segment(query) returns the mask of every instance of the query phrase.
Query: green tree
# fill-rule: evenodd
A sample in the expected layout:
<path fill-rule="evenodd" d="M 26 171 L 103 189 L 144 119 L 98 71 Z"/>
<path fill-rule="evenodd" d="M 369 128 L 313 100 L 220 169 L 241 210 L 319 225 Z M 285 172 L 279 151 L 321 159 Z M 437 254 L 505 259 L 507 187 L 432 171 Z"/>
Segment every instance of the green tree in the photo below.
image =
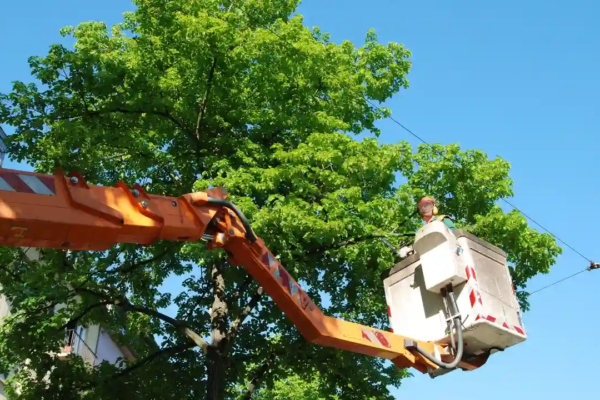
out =
<path fill-rule="evenodd" d="M 39 172 L 52 172 L 56 165 L 82 172 L 90 183 L 113 185 L 118 181 L 141 182 L 150 193 L 176 196 L 213 185 L 224 186 L 251 221 L 255 230 L 295 277 L 307 285 L 309 294 L 318 304 L 322 292 L 332 300 L 327 313 L 385 329 L 387 321 L 379 274 L 394 262 L 393 254 L 376 239 L 404 224 L 403 229 L 416 228 L 418 221 L 409 220 L 417 197 L 426 192 L 439 197 L 445 213 L 454 215 L 460 224 L 509 252 L 516 285 L 523 289 L 531 275 L 547 272 L 560 250 L 550 236 L 534 232 L 519 213 L 504 214 L 493 202 L 512 194 L 507 162 L 488 159 L 482 152 L 462 152 L 455 146 L 425 146 L 414 153 L 408 144 L 379 145 L 374 138 L 358 142 L 345 133 L 378 132 L 374 122 L 389 115 L 387 110 L 374 108 L 370 101 L 384 101 L 407 85 L 410 53 L 398 44 L 380 45 L 374 32 L 368 32 L 364 47 L 331 43 L 326 34 L 303 27 L 301 16 L 292 16 L 298 0 L 195 1 L 136 0 L 136 11 L 125 14 L 124 23 L 109 29 L 96 21 L 61 31 L 76 38 L 74 50 L 55 44 L 46 56 L 30 58 L 32 73 L 42 86 L 15 82 L 12 92 L 0 96 L 0 122 L 16 128 L 9 142 L 10 157 L 34 164 Z M 378 359 L 309 345 L 240 267 L 230 267 L 223 252 L 208 252 L 203 244 L 159 243 L 148 247 L 121 245 L 107 252 L 66 252 L 47 249 L 41 262 L 29 263 L 14 249 L 2 249 L 0 275 L 1 292 L 12 301 L 14 315 L 3 322 L 0 338 L 0 369 L 17 371 L 11 381 L 21 387 L 21 398 L 210 398 L 230 398 L 262 388 L 277 390 L 284 378 L 314 388 L 316 396 L 350 399 L 391 398 L 387 388 L 408 375 Z M 48 353 L 59 348 L 67 322 L 102 323 L 133 349 L 138 359 L 122 371 L 106 363 L 91 371 L 79 357 L 61 362 Z M 187 275 L 182 293 L 167 293 L 160 287 L 170 275 Z M 178 308 L 174 318 L 158 311 L 170 306 Z M 409 181 L 396 189 L 396 175 L 404 175 Z M 157 350 L 147 338 L 154 336 L 163 338 Z M 55 313 L 49 311 L 58 303 L 67 305 Z"/>
<path fill-rule="evenodd" d="M 260 400 L 273 400 L 277 399 L 298 400 L 327 400 L 327 398 L 320 395 L 319 384 L 319 373 L 317 372 L 312 379 L 309 378 L 305 380 L 292 373 L 288 376 L 275 382 L 272 388 L 268 389 L 261 389 L 255 392 L 253 399 Z M 333 398 L 339 397 L 336 394 Z"/>

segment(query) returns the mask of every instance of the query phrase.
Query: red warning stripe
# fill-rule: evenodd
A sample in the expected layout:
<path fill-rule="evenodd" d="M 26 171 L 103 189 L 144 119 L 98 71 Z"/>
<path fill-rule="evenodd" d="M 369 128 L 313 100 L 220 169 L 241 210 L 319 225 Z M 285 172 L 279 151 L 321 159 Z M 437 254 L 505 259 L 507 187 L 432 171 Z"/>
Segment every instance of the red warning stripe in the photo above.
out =
<path fill-rule="evenodd" d="M 384 334 L 380 332 L 374 332 L 375 335 L 381 344 L 386 347 L 391 347 L 391 345 L 388 341 Z"/>
<path fill-rule="evenodd" d="M 31 193 L 35 193 L 31 188 L 22 181 L 16 173 L 11 173 L 1 172 L 0 176 L 8 185 L 12 189 L 17 192 Z"/>
<path fill-rule="evenodd" d="M 515 326 L 514 325 L 514 329 L 519 333 L 523 335 L 525 335 L 525 333 L 523 329 L 519 327 Z"/>
<path fill-rule="evenodd" d="M 478 301 L 482 306 L 483 304 L 481 295 L 477 289 L 478 285 L 476 274 L 474 269 L 470 266 L 466 266 L 465 269 L 467 278 L 467 282 L 472 280 L 475 282 L 470 285 L 474 286 L 469 295 L 471 307 L 474 307 Z"/>
<path fill-rule="evenodd" d="M 50 176 L 30 175 L 4 171 L 0 171 L 0 190 L 33 194 L 52 195 L 50 196 L 56 195 L 56 191 L 54 177 Z"/>
<path fill-rule="evenodd" d="M 511 330 L 511 329 L 523 335 L 526 335 L 525 331 L 521 327 L 515 326 L 510 326 L 505 322 L 503 322 L 502 325 L 505 328 Z M 499 321 L 494 317 L 490 315 L 483 317 L 480 315 L 477 315 L 476 319 L 475 317 L 475 321 L 482 319 L 484 319 L 490 321 L 490 322 L 500 324 L 500 321 Z"/>
<path fill-rule="evenodd" d="M 378 331 L 374 331 L 366 328 L 362 328 L 361 330 L 362 334 L 362 338 L 363 338 L 375 344 L 376 344 L 389 348 L 391 347 L 391 345 L 383 333 Z"/>
<path fill-rule="evenodd" d="M 482 306 L 483 304 L 482 299 L 480 293 L 477 291 L 473 289 L 472 289 L 469 296 L 471 307 L 474 307 L 476 302 L 479 302 Z"/>
<path fill-rule="evenodd" d="M 476 282 L 477 280 L 476 273 L 474 269 L 472 267 L 468 266 L 466 266 L 465 270 L 466 272 L 467 280 L 470 280 L 472 277 Z"/>

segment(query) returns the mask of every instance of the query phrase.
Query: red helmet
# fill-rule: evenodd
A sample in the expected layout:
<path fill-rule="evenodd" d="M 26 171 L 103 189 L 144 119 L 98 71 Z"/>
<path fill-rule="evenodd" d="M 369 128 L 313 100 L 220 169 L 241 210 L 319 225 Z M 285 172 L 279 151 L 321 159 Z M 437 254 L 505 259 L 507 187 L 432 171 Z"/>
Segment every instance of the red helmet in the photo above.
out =
<path fill-rule="evenodd" d="M 436 206 L 436 202 L 434 198 L 428 197 L 424 197 L 418 202 L 417 206 L 419 213 L 422 214 L 427 212 L 430 210 L 434 210 Z M 435 210 L 434 213 L 435 215 Z"/>

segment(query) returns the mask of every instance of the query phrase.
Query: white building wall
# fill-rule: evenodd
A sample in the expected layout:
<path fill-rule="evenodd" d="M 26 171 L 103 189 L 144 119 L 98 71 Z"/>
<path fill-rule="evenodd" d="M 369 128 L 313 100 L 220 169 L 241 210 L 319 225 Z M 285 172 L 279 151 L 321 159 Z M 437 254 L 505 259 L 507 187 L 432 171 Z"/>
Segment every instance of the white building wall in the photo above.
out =
<path fill-rule="evenodd" d="M 98 363 L 100 363 L 104 360 L 112 364 L 116 364 L 119 358 L 124 358 L 124 354 L 119 348 L 112 340 L 108 334 L 104 329 L 101 329 L 99 334 L 97 347 L 96 350 L 96 354 L 98 358 Z"/>
<path fill-rule="evenodd" d="M 89 360 L 92 365 L 96 365 L 105 360 L 115 365 L 119 358 L 124 358 L 124 354 L 120 349 L 112 340 L 108 333 L 98 325 L 86 328 L 82 331 L 77 330 L 83 337 L 85 344 L 82 341 L 81 345 L 77 345 L 72 350 L 80 355 L 85 359 L 91 356 L 96 360 Z M 10 304 L 4 296 L 0 295 L 0 325 L 2 319 L 10 314 Z M 22 248 L 22 250 L 29 260 L 34 261 L 38 260 L 41 256 L 38 248 Z M 4 376 L 0 375 L 0 400 L 6 400 L 4 386 Z M 64 307 L 64 305 L 58 305 L 56 309 Z M 93 354 L 87 354 L 91 352 L 86 350 L 86 346 Z"/>
<path fill-rule="evenodd" d="M 9 315 L 10 313 L 10 305 L 8 301 L 5 296 L 1 295 L 0 296 L 0 321 L 5 317 Z"/>

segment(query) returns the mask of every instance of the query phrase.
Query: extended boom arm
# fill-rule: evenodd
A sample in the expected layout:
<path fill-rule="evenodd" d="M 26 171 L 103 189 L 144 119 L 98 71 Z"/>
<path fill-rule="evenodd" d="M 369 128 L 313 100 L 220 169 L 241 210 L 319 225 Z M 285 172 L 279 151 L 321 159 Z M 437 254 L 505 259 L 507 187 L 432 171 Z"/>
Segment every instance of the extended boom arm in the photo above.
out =
<path fill-rule="evenodd" d="M 210 248 L 223 247 L 231 254 L 230 264 L 242 266 L 258 282 L 309 342 L 391 360 L 399 368 L 412 367 L 424 373 L 439 368 L 417 352 L 410 352 L 405 346 L 405 337 L 324 315 L 255 234 L 241 212 L 227 200 L 226 190 L 215 188 L 202 192 L 187 194 L 177 198 L 147 194 L 138 184 L 130 188 L 121 182 L 114 187 L 88 185 L 81 175 L 75 173 L 66 178 L 60 170 L 54 175 L 48 175 L 0 169 L 0 245 L 101 251 L 109 249 L 117 243 L 130 243 L 149 245 L 159 240 L 194 242 L 204 237 L 208 239 Z M 430 354 L 447 354 L 442 346 L 426 342 L 415 342 Z"/>

